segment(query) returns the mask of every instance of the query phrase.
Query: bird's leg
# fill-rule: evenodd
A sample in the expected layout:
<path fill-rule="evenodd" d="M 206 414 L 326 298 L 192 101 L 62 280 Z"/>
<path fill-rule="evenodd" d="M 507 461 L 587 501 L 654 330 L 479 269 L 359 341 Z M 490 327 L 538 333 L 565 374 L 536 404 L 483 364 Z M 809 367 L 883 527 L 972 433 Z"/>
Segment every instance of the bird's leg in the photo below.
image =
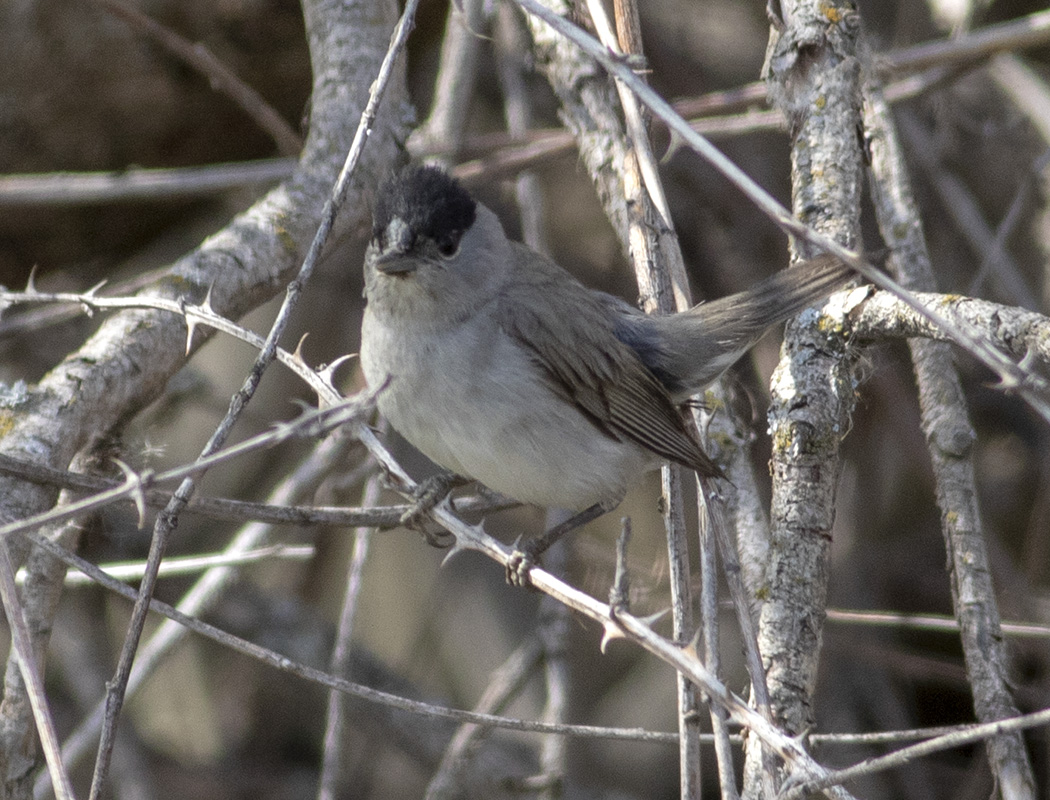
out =
<path fill-rule="evenodd" d="M 425 526 L 425 518 L 428 513 L 446 498 L 453 489 L 470 482 L 470 479 L 451 472 L 443 471 L 427 478 L 419 483 L 413 493 L 414 501 L 410 507 L 400 518 L 400 523 L 406 527 L 420 529 L 429 544 L 436 547 L 445 547 L 449 546 L 448 535 L 428 531 Z"/>
<path fill-rule="evenodd" d="M 619 502 L 599 502 L 575 514 L 568 519 L 552 527 L 542 535 L 523 542 L 521 537 L 516 540 L 513 551 L 506 567 L 506 577 L 509 584 L 525 588 L 530 585 L 529 571 L 538 563 L 540 556 L 564 535 L 594 520 L 615 508 Z"/>

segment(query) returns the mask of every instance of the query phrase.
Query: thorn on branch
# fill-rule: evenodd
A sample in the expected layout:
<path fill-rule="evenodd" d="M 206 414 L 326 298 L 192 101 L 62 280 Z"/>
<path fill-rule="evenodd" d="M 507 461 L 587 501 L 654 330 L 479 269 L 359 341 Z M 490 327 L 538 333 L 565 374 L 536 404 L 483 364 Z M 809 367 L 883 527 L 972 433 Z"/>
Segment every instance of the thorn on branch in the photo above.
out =
<path fill-rule="evenodd" d="M 146 470 L 141 474 L 136 472 L 127 464 L 118 457 L 111 460 L 118 466 L 125 476 L 125 485 L 131 490 L 131 497 L 136 507 L 138 515 L 138 529 L 144 528 L 146 519 L 146 506 L 145 489 L 152 483 L 154 475 L 153 470 Z"/>
<path fill-rule="evenodd" d="M 334 374 L 341 366 L 357 357 L 357 354 L 347 354 L 337 358 L 328 365 L 324 365 L 317 370 L 315 374 L 325 387 L 334 394 L 338 395 L 339 393 L 334 383 Z M 297 348 L 295 358 L 299 358 L 299 348 Z M 305 367 L 305 362 L 299 360 Z"/>
<path fill-rule="evenodd" d="M 298 341 L 295 349 L 291 355 L 305 364 L 305 360 L 302 354 L 302 347 L 309 335 L 309 332 L 305 332 Z"/>

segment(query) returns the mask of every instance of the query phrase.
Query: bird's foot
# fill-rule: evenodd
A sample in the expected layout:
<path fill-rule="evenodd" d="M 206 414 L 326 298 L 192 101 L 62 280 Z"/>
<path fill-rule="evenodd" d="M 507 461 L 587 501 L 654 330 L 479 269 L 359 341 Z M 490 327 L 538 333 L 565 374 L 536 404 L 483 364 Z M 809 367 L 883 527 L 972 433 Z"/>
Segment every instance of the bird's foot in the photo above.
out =
<path fill-rule="evenodd" d="M 579 512 L 545 532 L 542 536 L 522 542 L 522 537 L 518 537 L 506 566 L 506 574 L 507 582 L 514 586 L 523 587 L 531 587 L 530 571 L 537 565 L 542 554 L 566 534 L 584 525 L 611 510 L 617 503 L 599 502 Z"/>
<path fill-rule="evenodd" d="M 519 536 L 514 543 L 512 552 L 506 564 L 506 579 L 508 584 L 520 588 L 534 589 L 529 574 L 534 566 L 539 563 L 539 558 L 545 548 L 537 548 L 537 543 L 542 543 L 542 539 L 531 539 L 523 542 L 524 537 Z"/>
<path fill-rule="evenodd" d="M 470 481 L 466 478 L 449 472 L 442 472 L 428 478 L 419 483 L 413 493 L 413 503 L 400 519 L 400 524 L 406 527 L 420 530 L 429 544 L 436 547 L 447 548 L 454 539 L 453 535 L 443 530 L 435 531 L 427 524 L 427 517 L 434 508 L 447 498 L 451 490 Z"/>

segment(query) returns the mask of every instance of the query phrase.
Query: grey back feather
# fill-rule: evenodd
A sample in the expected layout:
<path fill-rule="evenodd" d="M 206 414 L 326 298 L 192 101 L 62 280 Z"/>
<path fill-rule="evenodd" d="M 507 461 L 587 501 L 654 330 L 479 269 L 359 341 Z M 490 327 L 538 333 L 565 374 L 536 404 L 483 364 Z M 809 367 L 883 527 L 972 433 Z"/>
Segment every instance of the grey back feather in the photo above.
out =
<path fill-rule="evenodd" d="M 707 476 L 721 476 L 721 472 L 703 449 L 661 381 L 647 367 L 637 352 L 615 334 L 615 316 L 608 313 L 604 299 L 615 300 L 586 288 L 558 266 L 537 258 L 536 254 L 519 245 L 515 247 L 519 257 L 530 259 L 533 267 L 514 271 L 514 279 L 503 288 L 501 301 L 514 310 L 500 314 L 500 325 L 528 351 L 534 353 L 536 363 L 546 374 L 552 387 L 575 405 L 599 429 L 616 440 L 631 440 L 659 456 L 685 465 Z M 558 303 L 523 303 L 518 293 L 527 298 L 556 292 L 562 300 Z"/>

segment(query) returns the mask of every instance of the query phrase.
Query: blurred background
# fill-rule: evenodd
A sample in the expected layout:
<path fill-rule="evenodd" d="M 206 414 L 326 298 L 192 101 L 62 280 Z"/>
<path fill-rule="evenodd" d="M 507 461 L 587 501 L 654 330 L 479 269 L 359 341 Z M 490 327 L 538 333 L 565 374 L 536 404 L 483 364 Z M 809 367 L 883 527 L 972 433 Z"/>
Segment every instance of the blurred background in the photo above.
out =
<path fill-rule="evenodd" d="M 85 0 L 14 0 L 0 7 L 0 174 L 128 170 L 133 167 L 184 167 L 276 157 L 274 141 L 195 71 L 102 4 Z M 1048 312 L 1047 141 L 1011 96 L 1002 72 L 979 66 L 949 74 L 927 90 L 895 106 L 940 290 Z M 212 644 L 192 638 L 133 701 L 123 725 L 113 796 L 300 798 L 315 793 L 326 693 Z M 833 550 L 830 608 L 951 614 L 946 559 L 907 351 L 901 342 L 867 348 L 853 426 L 845 440 Z M 496 566 L 468 553 L 447 564 L 413 532 L 394 530 L 374 537 L 356 629 L 353 680 L 465 709 L 474 706 L 491 673 L 534 627 L 539 596 L 508 588 Z M 57 205 L 0 200 L 0 284 L 21 289 L 33 268 L 41 291 L 85 291 L 102 280 L 129 291 L 250 205 L 268 186 L 255 183 L 208 197 Z M 975 453 L 981 507 L 1003 619 L 1050 624 L 1050 450 L 1046 426 L 1021 402 L 991 387 L 992 375 L 961 354 L 957 359 L 979 441 Z M 815 711 L 819 733 L 897 729 L 972 721 L 974 712 L 956 635 L 828 621 Z M 352 540 L 348 530 L 284 527 L 275 539 L 317 548 L 309 560 L 270 560 L 250 568 L 211 621 L 310 664 L 327 665 Z M 305 130 L 311 78 L 300 7 L 291 0 L 144 0 L 135 7 L 190 42 L 200 42 L 268 101 L 294 129 Z M 668 99 L 684 100 L 758 81 L 769 31 L 763 4 L 721 0 L 653 0 L 640 4 L 650 83 Z M 680 149 L 661 164 L 696 297 L 716 297 L 745 287 L 788 263 L 785 237 L 697 156 Z M 116 455 L 138 468 L 182 464 L 196 457 L 255 355 L 248 347 L 218 335 L 172 380 L 164 397 L 99 446 L 98 471 L 112 470 L 105 457 Z M 674 682 L 669 668 L 620 642 L 601 655 L 597 627 L 571 619 L 572 722 L 675 730 Z M 588 284 L 636 300 L 632 274 L 573 149 L 528 164 L 541 188 L 546 235 L 555 258 Z M 57 621 L 48 663 L 49 688 L 62 734 L 103 697 L 131 606 L 91 587 L 69 589 Z M 566 565 L 573 582 L 601 598 L 608 592 L 620 515 L 631 515 L 634 611 L 653 612 L 667 606 L 666 558 L 654 480 L 631 494 L 619 512 L 578 534 Z M 386 718 L 362 704 L 358 740 L 350 753 L 355 797 L 421 797 L 436 759 L 429 723 Z M 307 292 L 285 346 L 307 332 L 304 357 L 316 365 L 358 349 L 363 231 L 331 252 Z M 568 796 L 676 797 L 679 773 L 675 746 L 569 740 Z M 1036 0 L 986 2 L 975 7 L 869 0 L 859 10 L 872 55 L 1033 13 L 1046 5 Z M 0 318 L 0 380 L 33 382 L 83 341 L 98 321 L 43 306 L 19 309 Z M 981 746 L 942 754 L 854 786 L 863 797 L 985 798 L 994 791 Z M 761 128 L 715 138 L 716 144 L 786 205 L 790 202 L 789 136 L 783 130 Z M 298 442 L 208 474 L 203 494 L 259 500 L 306 452 Z M 766 382 L 778 357 L 779 337 L 771 335 L 730 376 L 755 433 L 754 466 L 767 493 Z M 409 85 L 420 121 L 429 113 L 449 4 L 425 0 L 409 45 Z M 130 506 L 88 518 L 81 552 L 96 562 L 142 558 L 149 546 Z M 503 127 L 503 102 L 492 50 L 483 40 L 464 158 L 481 151 Z M 1050 641 L 1045 637 L 1010 640 L 1016 700 L 1023 712 L 1045 707 L 1050 699 Z M 313 401 L 310 391 L 287 373 L 272 368 L 238 430 L 244 438 L 296 413 L 295 400 Z M 186 515 L 173 554 L 221 551 L 236 527 Z M 518 212 L 507 174 L 480 175 L 469 185 L 518 235 Z M 543 528 L 542 511 L 524 507 L 486 517 L 486 528 L 506 539 Z M 537 129 L 559 127 L 556 101 L 540 75 L 528 81 Z M 722 637 L 729 686 L 747 685 L 728 607 Z M 509 764 L 528 764 L 527 735 L 498 733 L 488 746 Z M 1050 797 L 1048 737 L 1039 729 L 1027 734 L 1037 778 Z M 1047 92 L 1050 47 L 1018 54 L 1027 77 Z M 360 483 L 330 480 L 315 502 L 359 504 Z M 535 719 L 543 709 L 538 677 L 505 713 Z M 827 745 L 815 751 L 823 764 L 846 764 L 879 750 Z M 432 468 L 391 436 L 404 465 L 418 478 Z M 240 322 L 264 333 L 276 307 L 271 302 Z M 162 580 L 160 598 L 175 603 L 193 579 Z M 865 245 L 880 246 L 872 212 L 865 210 Z M 713 754 L 703 764 L 714 785 Z"/>

